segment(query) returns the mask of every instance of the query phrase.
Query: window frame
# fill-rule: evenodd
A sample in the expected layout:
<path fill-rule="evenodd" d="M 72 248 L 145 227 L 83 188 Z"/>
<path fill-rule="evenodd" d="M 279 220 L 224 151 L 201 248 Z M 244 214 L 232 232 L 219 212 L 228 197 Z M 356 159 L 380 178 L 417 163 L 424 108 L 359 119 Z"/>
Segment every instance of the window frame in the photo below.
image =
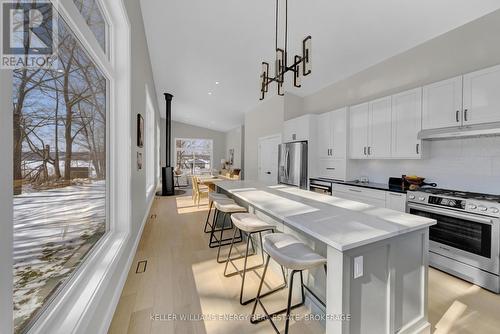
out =
<path fill-rule="evenodd" d="M 87 254 L 85 261 L 81 263 L 29 330 L 27 334 L 89 332 L 87 328 L 92 328 L 92 332 L 105 332 L 109 326 L 120 295 L 116 291 L 120 292 L 125 282 L 126 274 L 122 268 L 129 268 L 133 259 L 130 255 L 131 247 L 136 248 L 139 238 L 131 238 L 131 150 L 132 146 L 131 133 L 131 100 L 120 98 L 131 94 L 131 27 L 123 1 L 97 0 L 108 23 L 107 43 L 109 50 L 108 55 L 104 52 L 78 10 L 72 0 L 50 0 L 55 4 L 60 15 L 93 62 L 107 79 L 107 122 L 106 145 L 107 155 L 106 196 L 107 222 L 108 230 Z M 1 196 L 1 219 L 11 224 L 0 224 L 0 266 L 12 268 L 13 256 L 13 219 L 12 168 L 4 168 L 4 173 L 0 173 L 0 184 L 4 190 Z M 3 270 L 0 275 L 0 332 L 11 333 L 13 328 L 13 316 L 12 301 L 13 293 L 12 270 Z M 5 112 L 0 115 L 4 145 L 0 146 L 0 153 L 5 154 L 1 165 L 12 166 L 12 121 L 11 114 Z M 0 70 L 0 99 L 2 110 L 12 110 L 12 70 Z M 96 316 L 103 320 L 96 323 Z M 112 145 L 112 143 L 124 143 L 121 145 Z M 95 311 L 98 307 L 102 312 Z"/>
<path fill-rule="evenodd" d="M 97 43 L 99 47 L 106 55 L 108 59 L 109 60 L 110 60 L 109 53 L 110 49 L 109 44 L 110 38 L 110 23 L 108 17 L 105 13 L 102 4 L 102 0 L 95 0 L 96 4 L 100 11 L 103 17 L 103 19 L 105 23 L 105 28 L 104 35 L 105 41 L 104 50 L 101 46 L 98 41 Z M 90 29 L 92 33 L 96 41 L 97 41 L 97 39 L 95 35 L 90 28 L 84 21 L 85 26 Z M 82 15 L 81 14 L 78 9 L 77 10 L 82 18 L 83 19 Z M 73 1 L 72 1 L 75 8 L 77 8 Z M 58 0 L 61 1 L 66 1 L 64 0 Z"/>
<path fill-rule="evenodd" d="M 214 151 L 214 140 L 209 138 L 192 138 L 180 137 L 176 137 L 174 140 L 175 154 L 174 166 L 176 167 L 178 166 L 177 153 L 177 146 L 176 144 L 178 140 L 206 140 L 211 142 L 211 146 L 210 163 L 210 171 L 211 173 L 214 168 L 214 163 L 213 159 Z M 192 170 L 190 174 L 195 175 L 197 174 L 193 174 L 194 170 Z"/>

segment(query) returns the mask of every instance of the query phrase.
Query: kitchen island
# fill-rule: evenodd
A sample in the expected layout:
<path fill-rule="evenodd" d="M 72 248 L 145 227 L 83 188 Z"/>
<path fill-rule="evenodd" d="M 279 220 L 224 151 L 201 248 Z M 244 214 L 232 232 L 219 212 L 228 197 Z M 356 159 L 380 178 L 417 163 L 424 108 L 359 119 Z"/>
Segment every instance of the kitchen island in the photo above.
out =
<path fill-rule="evenodd" d="M 307 283 L 313 289 L 325 298 L 326 310 L 320 310 L 324 315 L 326 333 L 431 333 L 427 317 L 428 228 L 436 221 L 425 218 L 335 197 L 311 192 L 283 185 L 267 185 L 252 181 L 217 182 L 217 189 L 233 198 L 263 219 L 276 225 L 279 231 L 295 234 L 320 253 L 328 257 L 326 286 L 321 286 L 319 272 L 312 273 Z"/>

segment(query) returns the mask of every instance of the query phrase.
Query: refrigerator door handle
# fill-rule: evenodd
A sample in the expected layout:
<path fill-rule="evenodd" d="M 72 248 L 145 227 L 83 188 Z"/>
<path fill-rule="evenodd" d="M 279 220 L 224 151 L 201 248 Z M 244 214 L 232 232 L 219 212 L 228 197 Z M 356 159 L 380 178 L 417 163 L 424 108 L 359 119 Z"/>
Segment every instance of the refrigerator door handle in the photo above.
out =
<path fill-rule="evenodd" d="M 286 177 L 287 181 L 290 181 L 290 148 L 287 148 L 286 153 Z"/>

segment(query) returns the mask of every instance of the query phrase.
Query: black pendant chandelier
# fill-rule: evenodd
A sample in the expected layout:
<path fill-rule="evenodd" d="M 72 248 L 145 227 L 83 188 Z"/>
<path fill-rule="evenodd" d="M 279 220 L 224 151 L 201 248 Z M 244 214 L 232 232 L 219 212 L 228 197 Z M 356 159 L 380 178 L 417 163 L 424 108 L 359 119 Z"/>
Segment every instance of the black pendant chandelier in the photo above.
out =
<path fill-rule="evenodd" d="M 276 81 L 277 87 L 278 95 L 284 96 L 283 87 L 285 73 L 292 71 L 294 76 L 293 83 L 294 87 L 301 88 L 301 80 L 302 76 L 308 76 L 311 72 L 311 36 L 307 36 L 302 43 L 302 56 L 295 55 L 293 58 L 293 64 L 288 65 L 288 55 L 287 51 L 288 43 L 288 0 L 285 0 L 285 22 L 284 45 L 284 49 L 278 47 L 279 10 L 279 0 L 276 0 L 276 24 L 275 47 L 276 52 L 275 69 L 275 77 L 269 77 L 269 63 L 265 62 L 262 62 L 261 81 L 261 96 L 260 100 L 264 99 L 270 84 Z"/>

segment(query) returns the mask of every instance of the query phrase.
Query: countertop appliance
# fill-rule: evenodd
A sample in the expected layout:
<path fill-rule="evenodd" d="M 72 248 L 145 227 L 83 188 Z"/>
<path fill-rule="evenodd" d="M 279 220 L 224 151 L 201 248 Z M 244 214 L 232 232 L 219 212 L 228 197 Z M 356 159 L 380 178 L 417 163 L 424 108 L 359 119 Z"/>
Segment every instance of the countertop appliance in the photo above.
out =
<path fill-rule="evenodd" d="M 424 188 L 417 191 L 408 191 L 408 209 L 409 213 L 437 220 L 437 224 L 429 228 L 429 248 L 430 252 L 429 261 L 431 266 L 449 273 L 500 294 L 500 195 L 492 195 L 433 188 Z"/>
<path fill-rule="evenodd" d="M 332 195 L 332 180 L 327 179 L 323 178 L 310 178 L 309 185 L 309 190 L 315 192 L 328 195 Z"/>
<path fill-rule="evenodd" d="M 296 186 L 302 189 L 307 189 L 308 185 L 308 181 L 307 178 L 308 174 L 307 170 L 308 166 L 308 145 L 307 141 L 301 141 L 297 142 L 285 143 L 279 145 L 279 154 L 278 177 L 278 183 Z"/>

